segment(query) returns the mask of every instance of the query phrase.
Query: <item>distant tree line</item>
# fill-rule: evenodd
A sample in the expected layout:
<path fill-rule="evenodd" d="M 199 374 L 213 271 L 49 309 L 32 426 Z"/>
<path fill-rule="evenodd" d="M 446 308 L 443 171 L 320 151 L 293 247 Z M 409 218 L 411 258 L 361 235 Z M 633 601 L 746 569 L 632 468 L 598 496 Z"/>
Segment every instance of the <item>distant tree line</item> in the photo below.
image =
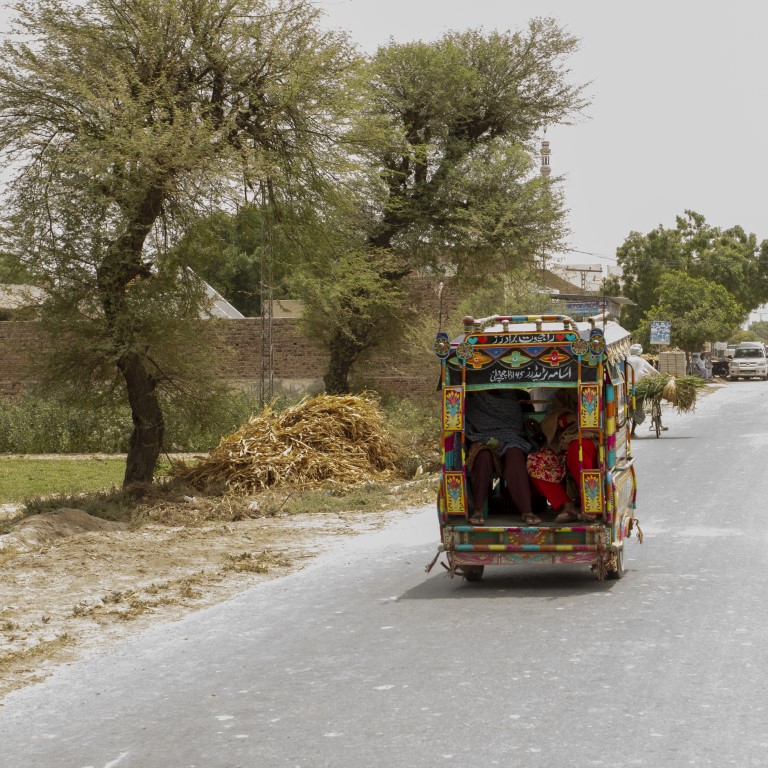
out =
<path fill-rule="evenodd" d="M 677 216 L 675 228 L 658 227 L 645 235 L 633 231 L 617 250 L 617 262 L 623 274 L 606 282 L 606 291 L 620 293 L 633 300 L 635 306 L 627 306 L 622 313 L 622 320 L 639 341 L 649 344 L 650 322 L 654 320 L 671 320 L 671 344 L 687 351 L 700 351 L 706 341 L 729 340 L 735 337 L 751 311 L 768 300 L 768 240 L 758 243 L 754 234 L 747 234 L 739 225 L 724 229 L 708 225 L 703 216 L 687 209 L 682 216 Z"/>

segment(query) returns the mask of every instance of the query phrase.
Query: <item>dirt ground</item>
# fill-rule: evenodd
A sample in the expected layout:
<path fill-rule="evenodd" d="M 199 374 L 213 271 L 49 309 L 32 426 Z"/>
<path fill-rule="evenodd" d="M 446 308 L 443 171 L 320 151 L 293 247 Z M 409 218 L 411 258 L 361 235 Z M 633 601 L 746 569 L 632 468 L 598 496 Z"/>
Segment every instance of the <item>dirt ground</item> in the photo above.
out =
<path fill-rule="evenodd" d="M 0 699 L 11 691 L 45 678 L 57 665 L 71 661 L 85 650 L 147 627 L 150 623 L 176 620 L 190 612 L 221 602 L 264 580 L 278 578 L 300 568 L 337 538 L 379 529 L 411 510 L 435 499 L 436 479 L 424 477 L 395 488 L 389 508 L 379 510 L 288 515 L 279 513 L 233 520 L 195 522 L 195 500 L 186 500 L 174 514 L 166 509 L 163 524 L 150 521 L 134 530 L 123 523 L 108 522 L 77 509 L 62 509 L 28 518 L 0 538 Z M 5 507 L 0 513 L 10 517 L 15 510 Z"/>

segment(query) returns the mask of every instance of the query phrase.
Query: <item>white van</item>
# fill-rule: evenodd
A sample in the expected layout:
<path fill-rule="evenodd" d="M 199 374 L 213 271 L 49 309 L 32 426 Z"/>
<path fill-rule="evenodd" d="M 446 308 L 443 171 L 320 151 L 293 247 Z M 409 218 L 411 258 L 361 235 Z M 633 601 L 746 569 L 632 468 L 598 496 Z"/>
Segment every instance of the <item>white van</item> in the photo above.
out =
<path fill-rule="evenodd" d="M 756 341 L 740 342 L 736 348 L 733 358 L 729 365 L 729 380 L 734 381 L 740 378 L 761 378 L 768 381 L 768 360 L 766 356 L 766 348 L 763 342 Z"/>

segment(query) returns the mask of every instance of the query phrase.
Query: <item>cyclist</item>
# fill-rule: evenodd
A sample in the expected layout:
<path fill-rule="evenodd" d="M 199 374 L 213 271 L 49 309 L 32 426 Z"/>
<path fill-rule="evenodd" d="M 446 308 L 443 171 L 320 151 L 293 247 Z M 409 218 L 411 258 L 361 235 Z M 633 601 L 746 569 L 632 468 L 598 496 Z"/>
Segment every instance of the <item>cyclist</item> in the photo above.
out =
<path fill-rule="evenodd" d="M 634 372 L 635 383 L 648 376 L 654 375 L 658 375 L 658 371 L 646 360 L 642 357 L 643 349 L 640 344 L 633 344 L 629 351 L 628 362 L 631 366 Z M 639 405 L 632 413 L 632 418 L 633 422 L 631 432 L 631 436 L 635 436 L 636 432 L 636 426 L 644 422 L 646 414 L 643 406 Z M 661 426 L 661 431 L 667 431 L 667 427 Z"/>

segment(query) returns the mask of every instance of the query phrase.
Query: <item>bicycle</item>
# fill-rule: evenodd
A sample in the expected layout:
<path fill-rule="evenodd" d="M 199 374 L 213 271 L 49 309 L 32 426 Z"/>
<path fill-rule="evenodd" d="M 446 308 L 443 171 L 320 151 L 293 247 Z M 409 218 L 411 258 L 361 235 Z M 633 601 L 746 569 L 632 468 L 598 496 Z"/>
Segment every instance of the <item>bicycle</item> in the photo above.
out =
<path fill-rule="evenodd" d="M 650 431 L 655 431 L 656 437 L 659 438 L 662 432 L 667 429 L 662 425 L 661 414 L 661 403 L 660 399 L 653 399 L 651 403 L 650 413 L 651 417 L 651 422 Z"/>

